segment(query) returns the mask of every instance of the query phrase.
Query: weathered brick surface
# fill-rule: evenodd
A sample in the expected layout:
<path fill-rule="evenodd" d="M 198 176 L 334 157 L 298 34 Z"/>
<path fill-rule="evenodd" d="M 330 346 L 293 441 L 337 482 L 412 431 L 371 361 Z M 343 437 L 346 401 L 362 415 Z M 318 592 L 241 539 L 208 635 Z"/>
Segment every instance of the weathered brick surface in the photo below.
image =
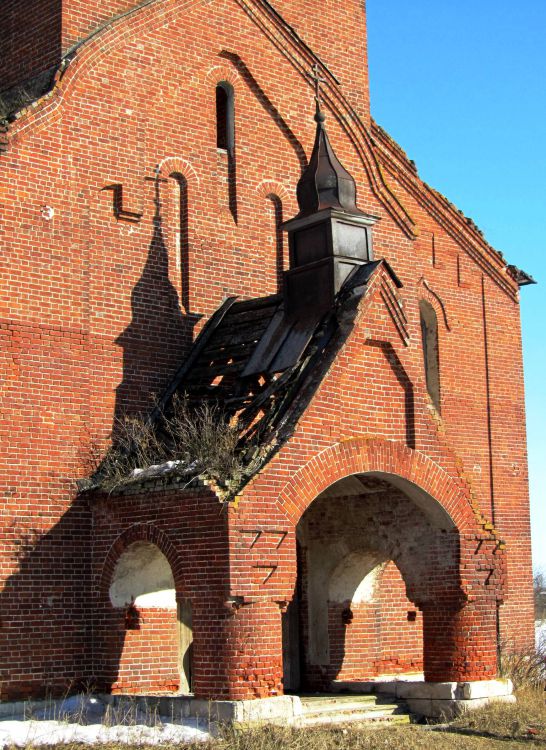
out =
<path fill-rule="evenodd" d="M 176 682 L 178 651 L 176 645 L 176 612 L 159 609 L 147 623 L 150 610 L 141 612 L 142 626 L 140 630 L 125 630 L 122 610 L 115 610 L 110 603 L 109 590 L 116 564 L 123 552 L 134 542 L 146 541 L 157 545 L 171 565 L 178 600 L 184 598 L 190 601 L 193 620 L 193 690 L 198 695 L 216 694 L 226 698 L 226 661 L 223 656 L 225 633 L 231 613 L 224 605 L 228 597 L 229 566 L 225 515 L 215 496 L 208 492 L 148 491 L 97 497 L 91 500 L 93 515 L 93 560 L 92 567 L 94 638 L 94 674 L 101 688 L 135 692 L 145 690 L 166 692 Z"/>
<path fill-rule="evenodd" d="M 40 74 L 52 66 L 59 65 L 63 56 L 75 45 L 83 41 L 114 17 L 143 3 L 138 0 L 110 0 L 106 3 L 99 0 L 24 0 L 5 0 L 0 7 L 0 46 L 2 53 L 0 60 L 0 91 Z"/>
<path fill-rule="evenodd" d="M 392 561 L 382 571 L 377 582 L 375 594 L 372 601 L 355 604 L 348 601 L 344 603 L 331 602 L 328 609 L 331 662 L 327 674 L 329 680 L 357 681 L 371 679 L 384 675 L 423 672 L 423 634 L 422 614 L 406 596 L 404 580 Z M 325 684 L 322 679 L 318 686 Z"/>
<path fill-rule="evenodd" d="M 0 46 L 2 53 L 0 60 L 0 92 L 35 75 L 59 62 L 61 55 L 61 43 L 62 23 L 61 0 L 32 0 L 22 3 L 17 0 L 7 0 L 0 6 Z"/>
<path fill-rule="evenodd" d="M 286 256 L 275 222 L 296 214 L 295 187 L 313 140 L 312 54 L 260 0 L 155 1 L 116 21 L 81 46 L 52 93 L 12 122 L 0 161 L 2 191 L 0 293 L 2 408 L 0 413 L 2 546 L 0 572 L 5 583 L 1 596 L 2 695 L 18 698 L 95 677 L 112 687 L 120 676 L 143 674 L 141 688 L 170 683 L 146 647 L 112 627 L 106 583 L 121 549 L 136 534 L 149 533 L 170 561 L 179 593 L 192 598 L 195 637 L 194 678 L 198 695 L 237 697 L 275 694 L 282 690 L 281 616 L 296 586 L 296 528 L 309 505 L 330 484 L 353 473 L 378 472 L 403 478 L 421 488 L 455 523 L 460 559 L 445 588 L 431 567 L 430 598 L 415 600 L 422 609 L 425 671 L 431 679 L 479 679 L 495 674 L 496 610 L 498 602 L 502 638 L 524 645 L 532 641 L 532 601 L 521 351 L 517 288 L 501 258 L 450 204 L 423 184 L 401 150 L 368 118 L 363 19 L 357 3 L 332 27 L 339 5 L 328 1 L 320 13 L 307 3 L 284 0 L 277 6 L 340 81 L 322 69 L 327 129 L 339 158 L 357 181 L 359 207 L 380 218 L 374 228 L 375 256 L 387 258 L 405 286 L 394 291 L 386 273 L 377 273 L 362 303 L 358 321 L 290 439 L 246 489 L 237 506 L 222 511 L 212 496 L 152 491 L 100 500 L 92 512 L 76 498 L 74 479 L 88 473 L 93 445 L 107 437 L 115 415 L 147 408 L 183 360 L 196 333 L 226 295 L 257 296 L 276 291 Z M 23 54 L 22 22 L 6 31 L 21 55 L 0 72 L 7 86 L 14 68 L 28 72 L 50 63 L 62 47 L 117 13 L 132 5 L 122 2 L 64 4 L 60 38 L 56 5 L 44 36 L 39 23 L 24 24 L 30 52 Z M 424 382 L 418 300 L 428 299 L 438 317 L 442 416 L 433 409 Z M 215 85 L 227 79 L 235 91 L 235 169 L 230 184 L 226 156 L 215 143 Z M 396 293 L 405 318 L 402 329 L 385 306 L 384 296 Z M 224 602 L 242 596 L 242 607 L 229 611 Z M 38 2 L 29 5 L 35 18 L 45 19 Z"/>
<path fill-rule="evenodd" d="M 178 624 L 175 610 L 144 608 L 138 609 L 139 621 L 138 628 L 126 629 L 124 611 L 110 608 L 108 612 L 109 616 L 99 623 L 105 635 L 104 653 L 112 656 L 111 671 L 107 672 L 106 688 L 113 693 L 151 693 L 156 694 L 178 692 L 180 685 L 178 657 Z"/>

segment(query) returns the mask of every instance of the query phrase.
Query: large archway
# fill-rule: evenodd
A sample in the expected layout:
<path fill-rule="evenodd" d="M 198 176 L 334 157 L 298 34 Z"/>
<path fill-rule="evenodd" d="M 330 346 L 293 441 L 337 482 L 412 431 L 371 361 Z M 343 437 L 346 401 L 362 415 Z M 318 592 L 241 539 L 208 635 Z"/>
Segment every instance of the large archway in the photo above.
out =
<path fill-rule="evenodd" d="M 297 525 L 298 555 L 298 578 L 294 597 L 284 617 L 283 637 L 284 681 L 286 690 L 329 690 L 402 674 L 422 679 L 424 662 L 423 610 L 441 600 L 456 606 L 463 598 L 459 576 L 460 544 L 459 531 L 449 514 L 430 494 L 405 478 L 384 472 L 365 472 L 341 478 L 323 490 L 308 507 Z"/>

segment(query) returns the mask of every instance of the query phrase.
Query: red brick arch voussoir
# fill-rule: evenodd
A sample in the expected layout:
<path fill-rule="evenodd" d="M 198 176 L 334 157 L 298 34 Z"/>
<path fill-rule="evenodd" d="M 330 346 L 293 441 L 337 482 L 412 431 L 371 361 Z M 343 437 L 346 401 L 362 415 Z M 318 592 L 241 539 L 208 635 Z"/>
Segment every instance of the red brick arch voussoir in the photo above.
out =
<path fill-rule="evenodd" d="M 476 532 L 478 520 L 471 506 L 469 488 L 460 477 L 454 477 L 425 454 L 407 447 L 404 443 L 366 436 L 346 439 L 331 446 L 314 457 L 287 482 L 279 494 L 276 505 L 295 527 L 305 511 L 317 496 L 335 482 L 350 475 L 369 472 L 380 472 L 399 476 L 417 485 L 438 502 L 448 514 L 460 533 Z"/>
<path fill-rule="evenodd" d="M 139 523 L 133 525 L 122 532 L 112 544 L 107 554 L 102 569 L 98 588 L 100 597 L 108 597 L 110 587 L 115 567 L 121 556 L 132 543 L 143 541 L 149 542 L 158 547 L 169 563 L 175 583 L 175 591 L 179 593 L 185 591 L 185 583 L 181 568 L 181 558 L 174 544 L 167 534 L 152 524 Z"/>

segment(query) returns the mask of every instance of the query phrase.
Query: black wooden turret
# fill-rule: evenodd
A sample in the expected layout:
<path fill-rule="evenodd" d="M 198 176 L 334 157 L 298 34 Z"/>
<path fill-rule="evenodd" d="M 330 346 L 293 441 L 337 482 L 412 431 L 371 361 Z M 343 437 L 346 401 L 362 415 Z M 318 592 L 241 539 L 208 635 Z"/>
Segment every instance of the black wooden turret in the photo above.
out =
<path fill-rule="evenodd" d="M 352 270 L 356 267 L 372 260 L 371 227 L 377 219 L 362 212 L 356 205 L 356 186 L 353 178 L 342 165 L 335 154 L 328 137 L 324 123 L 325 119 L 317 96 L 315 141 L 309 163 L 297 186 L 297 197 L 300 211 L 297 216 L 282 226 L 288 233 L 289 243 L 290 269 L 285 275 L 284 289 L 286 314 L 290 317 L 314 317 L 332 307 L 335 296 Z"/>

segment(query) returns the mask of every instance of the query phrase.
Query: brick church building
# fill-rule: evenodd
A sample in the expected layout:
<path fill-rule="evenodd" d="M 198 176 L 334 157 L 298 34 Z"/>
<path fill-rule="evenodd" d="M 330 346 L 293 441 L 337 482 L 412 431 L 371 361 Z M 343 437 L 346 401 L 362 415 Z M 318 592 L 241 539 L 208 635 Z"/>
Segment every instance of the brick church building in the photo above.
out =
<path fill-rule="evenodd" d="M 0 13 L 0 115 L 1 491 L 0 696 L 5 701 L 91 687 L 106 693 L 181 693 L 212 700 L 271 698 L 292 692 L 341 690 L 398 675 L 436 683 L 487 684 L 496 678 L 499 646 L 526 647 L 534 640 L 519 297 L 519 287 L 532 280 L 489 245 L 475 224 L 420 178 L 414 164 L 370 115 L 364 10 L 362 1 L 266 0 L 4 0 Z M 182 402 L 188 414 L 211 415 L 221 435 L 235 439 L 232 472 L 195 471 L 196 460 L 166 438 L 165 424 Z M 130 423 L 163 446 L 163 459 L 146 466 L 125 446 L 130 475 L 109 484 L 104 480 L 110 443 Z"/>

